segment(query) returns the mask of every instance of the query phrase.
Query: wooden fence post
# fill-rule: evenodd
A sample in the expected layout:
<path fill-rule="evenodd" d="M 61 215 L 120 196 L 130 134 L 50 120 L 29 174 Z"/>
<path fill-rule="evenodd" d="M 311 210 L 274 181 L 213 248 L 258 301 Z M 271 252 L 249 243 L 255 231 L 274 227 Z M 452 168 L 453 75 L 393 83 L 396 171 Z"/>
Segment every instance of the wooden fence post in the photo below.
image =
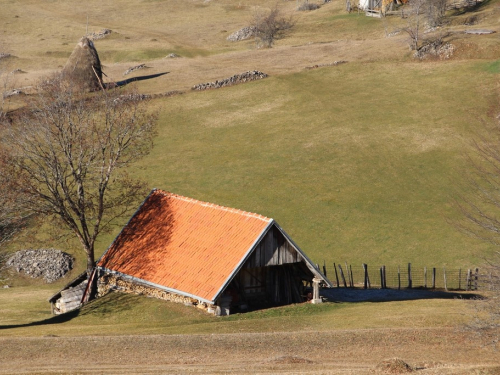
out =
<path fill-rule="evenodd" d="M 363 265 L 364 275 L 364 289 L 367 289 L 368 287 L 368 273 L 367 264 L 364 264 L 363 262 L 362 267 Z"/>
<path fill-rule="evenodd" d="M 467 273 L 466 286 L 466 291 L 472 290 L 471 289 L 471 269 L 468 269 Z"/>
<path fill-rule="evenodd" d="M 402 289 L 401 288 L 401 276 L 400 271 L 400 267 L 398 264 L 398 290 Z"/>
<path fill-rule="evenodd" d="M 350 265 L 350 275 L 352 282 L 351 287 L 354 287 L 354 282 L 352 269 L 352 265 Z"/>
<path fill-rule="evenodd" d="M 427 269 L 428 268 L 424 267 L 424 288 L 427 289 Z"/>
<path fill-rule="evenodd" d="M 381 266 L 379 269 L 381 284 L 381 289 L 384 289 L 383 276 L 383 269 Z"/>
<path fill-rule="evenodd" d="M 348 264 L 349 263 L 345 262 L 345 265 L 347 277 L 349 284 L 350 287 L 352 287 L 352 285 L 349 271 Z"/>
<path fill-rule="evenodd" d="M 436 287 L 436 268 L 433 268 L 432 283 L 432 289 L 435 289 Z"/>
<path fill-rule="evenodd" d="M 408 288 L 411 289 L 412 287 L 412 282 L 411 267 L 411 263 L 408 263 Z"/>
<path fill-rule="evenodd" d="M 446 270 L 447 269 L 443 268 L 444 281 L 444 285 L 445 291 L 448 291 L 447 285 Z"/>
<path fill-rule="evenodd" d="M 459 279 L 458 290 L 461 290 L 461 272 L 462 274 L 461 269 L 460 267 L 459 272 Z"/>
<path fill-rule="evenodd" d="M 338 266 L 342 280 L 343 280 L 344 287 L 347 288 L 347 284 L 345 278 L 341 265 L 339 264 Z"/>
<path fill-rule="evenodd" d="M 387 287 L 386 269 L 386 266 L 384 265 L 382 266 L 383 276 L 383 288 L 386 289 Z"/>
<path fill-rule="evenodd" d="M 479 276 L 478 272 L 479 272 L 478 268 L 475 269 L 474 286 L 474 290 L 478 290 L 478 276 Z"/>
<path fill-rule="evenodd" d="M 336 263 L 332 264 L 334 265 L 335 274 L 336 278 L 337 287 L 340 288 L 339 279 L 337 270 L 336 265 Z"/>

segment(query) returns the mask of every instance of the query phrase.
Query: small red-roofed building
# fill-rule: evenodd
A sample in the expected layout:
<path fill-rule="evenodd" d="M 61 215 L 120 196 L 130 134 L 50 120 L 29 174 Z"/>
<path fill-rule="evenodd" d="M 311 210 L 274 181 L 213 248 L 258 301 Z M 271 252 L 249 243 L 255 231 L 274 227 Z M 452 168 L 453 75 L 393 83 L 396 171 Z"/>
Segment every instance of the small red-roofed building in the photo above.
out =
<path fill-rule="evenodd" d="M 260 215 L 204 202 L 155 189 L 149 195 L 97 263 L 95 275 L 98 287 L 98 297 L 113 289 L 149 295 L 168 300 L 198 306 L 216 314 L 225 315 L 232 311 L 242 311 L 247 309 L 298 303 L 307 300 L 306 286 L 311 284 L 314 277 L 326 286 L 332 287 L 330 282 L 274 220 Z"/>

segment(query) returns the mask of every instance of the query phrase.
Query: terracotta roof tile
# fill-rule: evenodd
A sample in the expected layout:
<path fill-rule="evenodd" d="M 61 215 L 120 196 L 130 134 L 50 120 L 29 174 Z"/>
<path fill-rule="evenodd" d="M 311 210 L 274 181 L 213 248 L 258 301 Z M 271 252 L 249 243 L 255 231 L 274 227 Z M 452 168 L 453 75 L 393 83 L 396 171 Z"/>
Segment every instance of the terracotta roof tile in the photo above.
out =
<path fill-rule="evenodd" d="M 215 296 L 272 219 L 256 214 L 208 203 L 158 190 L 154 190 L 125 227 L 98 263 L 98 266 L 139 278 L 168 288 L 177 290 L 212 302 Z"/>

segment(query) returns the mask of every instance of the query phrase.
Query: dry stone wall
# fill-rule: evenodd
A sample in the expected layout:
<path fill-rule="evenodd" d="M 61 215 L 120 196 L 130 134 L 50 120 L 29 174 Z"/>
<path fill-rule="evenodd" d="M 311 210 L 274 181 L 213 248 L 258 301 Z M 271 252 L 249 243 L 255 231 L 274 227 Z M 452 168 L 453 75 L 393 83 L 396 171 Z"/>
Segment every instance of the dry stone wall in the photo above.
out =
<path fill-rule="evenodd" d="M 268 74 L 255 70 L 253 71 L 249 71 L 241 74 L 237 74 L 231 77 L 213 82 L 199 84 L 192 87 L 192 90 L 203 91 L 201 90 L 214 89 L 224 87 L 246 82 L 262 79 L 268 77 Z"/>

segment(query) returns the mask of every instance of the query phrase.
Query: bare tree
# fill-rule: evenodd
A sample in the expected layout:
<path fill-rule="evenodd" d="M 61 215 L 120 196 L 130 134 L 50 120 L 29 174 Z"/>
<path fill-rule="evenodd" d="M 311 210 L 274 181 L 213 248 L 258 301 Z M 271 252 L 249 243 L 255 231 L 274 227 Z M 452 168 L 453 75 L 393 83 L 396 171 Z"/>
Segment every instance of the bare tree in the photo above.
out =
<path fill-rule="evenodd" d="M 156 115 L 146 112 L 142 105 L 141 96 L 133 93 L 121 96 L 119 90 L 103 91 L 92 94 L 81 93 L 67 87 L 57 80 L 43 84 L 41 93 L 29 101 L 27 109 L 14 118 L 7 136 L 2 139 L 2 146 L 9 154 L 8 163 L 17 177 L 17 187 L 26 194 L 20 208 L 36 214 L 55 218 L 78 238 L 87 257 L 87 272 L 91 271 L 95 263 L 94 249 L 96 238 L 109 227 L 113 220 L 129 212 L 136 205 L 139 198 L 144 196 L 145 187 L 142 182 L 132 178 L 125 171 L 126 167 L 149 152 L 155 132 Z"/>
<path fill-rule="evenodd" d="M 15 188 L 15 177 L 12 173 L 7 163 L 7 157 L 4 151 L 0 148 L 0 232 L 0 248 L 7 242 L 24 227 L 25 219 L 30 215 L 25 211 L 19 208 L 20 204 L 24 199 L 24 193 Z"/>
<path fill-rule="evenodd" d="M 276 4 L 268 13 L 261 11 L 254 11 L 252 26 L 255 29 L 254 34 L 259 46 L 263 46 L 269 48 L 271 48 L 275 41 L 282 38 L 292 29 L 295 24 L 292 16 L 286 17 Z"/>
<path fill-rule="evenodd" d="M 420 47 L 422 27 L 423 27 L 425 21 L 424 17 L 427 3 L 427 0 L 411 0 L 405 7 L 404 13 L 406 18 L 407 25 L 401 29 L 409 35 L 409 45 L 411 49 L 417 51 Z"/>
<path fill-rule="evenodd" d="M 468 156 L 470 171 L 466 179 L 464 190 L 470 191 L 467 195 L 463 194 L 456 199 L 456 205 L 461 214 L 461 219 L 453 223 L 459 230 L 496 246 L 500 246 L 500 123 L 487 132 L 485 136 L 478 136 L 473 145 L 475 152 Z M 493 253 L 484 256 L 485 261 L 483 274 L 489 275 L 484 281 L 491 294 L 491 298 L 477 303 L 478 312 L 469 327 L 484 337 L 489 337 L 494 344 L 498 343 L 498 334 L 491 334 L 500 327 L 500 251 L 498 250 Z"/>
<path fill-rule="evenodd" d="M 441 25 L 443 18 L 445 15 L 447 3 L 447 0 L 426 0 L 426 7 L 427 19 L 429 26 L 434 27 Z"/>

